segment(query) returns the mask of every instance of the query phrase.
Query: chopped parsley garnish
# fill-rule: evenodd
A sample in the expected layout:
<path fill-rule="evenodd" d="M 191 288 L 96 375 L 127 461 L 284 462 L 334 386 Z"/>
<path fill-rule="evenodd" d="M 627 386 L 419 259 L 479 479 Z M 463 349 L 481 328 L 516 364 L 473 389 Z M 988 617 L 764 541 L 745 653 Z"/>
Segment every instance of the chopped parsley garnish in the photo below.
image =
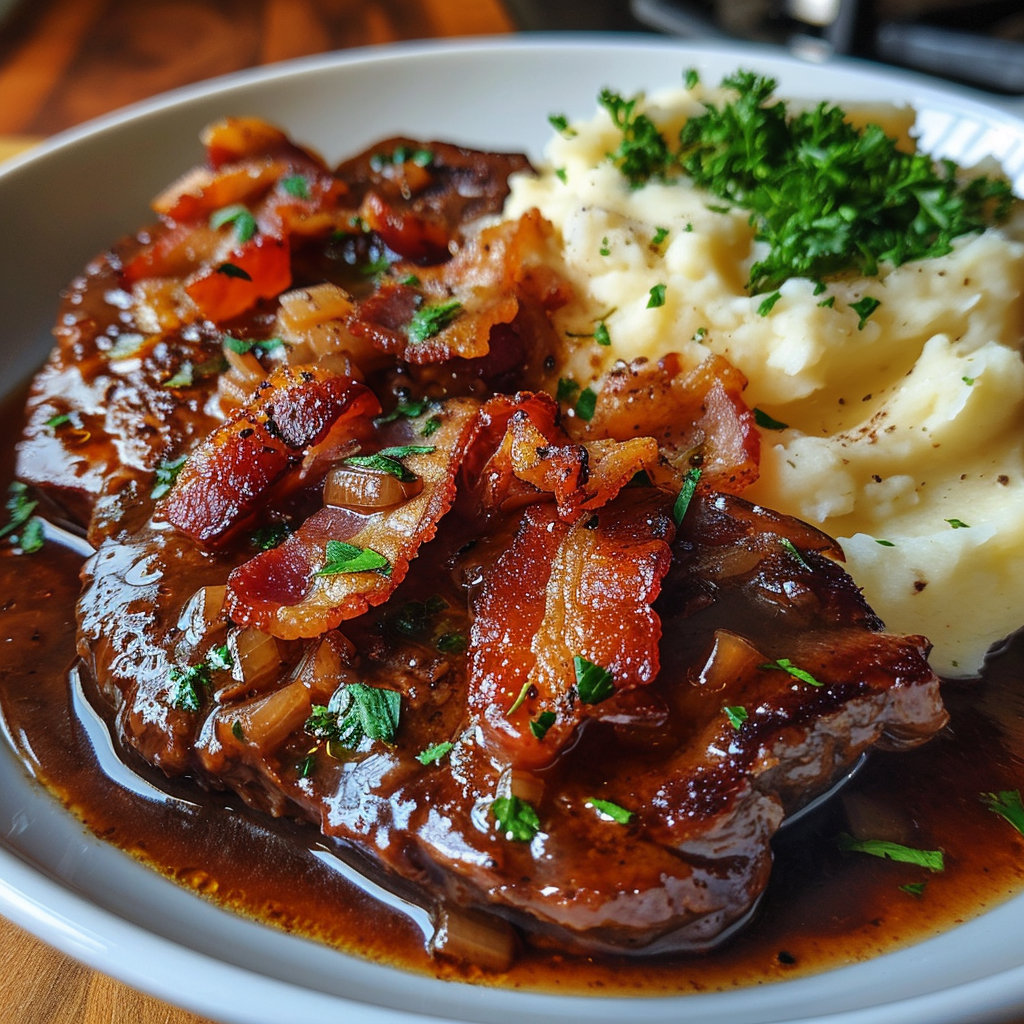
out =
<path fill-rule="evenodd" d="M 953 518 L 943 520 L 947 523 L 954 529 L 963 529 L 970 528 L 970 525 L 959 519 Z"/>
<path fill-rule="evenodd" d="M 506 716 L 510 716 L 516 712 L 525 702 L 533 685 L 531 681 L 528 679 L 522 686 L 520 691 L 513 702 L 505 712 Z"/>
<path fill-rule="evenodd" d="M 360 268 L 360 273 L 365 277 L 377 279 L 388 272 L 392 264 L 385 254 L 375 259 L 370 261 Z"/>
<path fill-rule="evenodd" d="M 552 114 L 548 116 L 548 121 L 551 126 L 565 138 L 571 138 L 578 133 L 569 125 L 568 118 L 563 114 Z"/>
<path fill-rule="evenodd" d="M 1007 220 L 1013 198 L 1009 183 L 983 176 L 958 183 L 956 166 L 950 161 L 935 162 L 925 153 L 907 153 L 876 124 L 860 128 L 848 123 L 841 108 L 824 103 L 790 116 L 785 103 L 774 100 L 775 80 L 741 70 L 721 82 L 736 95 L 720 105 L 707 104 L 704 114 L 689 119 L 679 134 L 679 149 L 674 153 L 656 125 L 639 110 L 643 96 L 627 100 L 606 90 L 598 98 L 623 134 L 618 148 L 608 156 L 634 187 L 683 173 L 724 202 L 719 211 L 737 207 L 748 211 L 758 239 L 768 245 L 767 255 L 752 266 L 747 288 L 753 293 L 773 292 L 791 276 L 819 280 L 852 270 L 873 277 L 882 261 L 896 265 L 949 253 L 953 239 Z"/>
<path fill-rule="evenodd" d="M 696 69 L 690 68 L 684 74 L 684 85 L 687 90 L 693 90 L 700 82 L 699 74 Z"/>
<path fill-rule="evenodd" d="M 596 409 L 597 394 L 589 386 L 581 391 L 575 405 L 575 414 L 581 419 L 588 422 L 593 416 Z"/>
<path fill-rule="evenodd" d="M 228 224 L 233 224 L 236 238 L 240 244 L 250 241 L 255 235 L 257 231 L 257 222 L 252 213 L 243 204 L 234 204 L 215 211 L 210 215 L 209 223 L 211 228 L 218 229 Z"/>
<path fill-rule="evenodd" d="M 232 724 L 231 731 L 233 736 L 239 741 L 243 741 L 245 737 L 243 727 L 240 720 L 236 719 Z"/>
<path fill-rule="evenodd" d="M 194 367 L 191 361 L 185 360 L 180 365 L 177 371 L 163 382 L 163 387 L 171 389 L 184 388 L 192 386 L 195 378 Z"/>
<path fill-rule="evenodd" d="M 607 236 L 603 236 L 601 242 L 599 249 L 599 254 L 604 257 L 610 256 L 610 251 L 609 240 Z"/>
<path fill-rule="evenodd" d="M 610 697 L 615 691 L 612 673 L 606 669 L 578 655 L 573 660 L 576 682 L 576 690 L 582 702 L 588 704 L 596 704 Z"/>
<path fill-rule="evenodd" d="M 841 850 L 849 852 L 859 852 L 886 859 L 921 866 L 935 872 L 944 871 L 944 857 L 941 851 L 922 850 L 883 840 L 858 840 L 844 833 L 837 836 L 837 842 Z"/>
<path fill-rule="evenodd" d="M 909 883 L 897 887 L 902 891 L 916 898 L 922 897 L 927 885 L 927 881 L 921 881 L 923 882 Z"/>
<path fill-rule="evenodd" d="M 218 647 L 213 648 L 207 658 L 206 664 L 212 671 L 231 671 L 234 666 L 234 662 L 230 652 L 230 648 L 226 644 Z"/>
<path fill-rule="evenodd" d="M 51 433 L 55 433 L 61 427 L 74 423 L 72 414 L 68 413 L 55 415 L 46 421 L 45 426 Z"/>
<path fill-rule="evenodd" d="M 323 576 L 371 571 L 376 571 L 388 577 L 391 572 L 391 565 L 387 558 L 370 548 L 363 548 L 336 540 L 328 540 L 326 547 L 326 560 L 324 566 L 314 575 Z"/>
<path fill-rule="evenodd" d="M 210 668 L 206 663 L 183 668 L 172 666 L 169 671 L 171 705 L 177 709 L 189 712 L 197 712 L 201 707 L 204 690 L 210 686 Z"/>
<path fill-rule="evenodd" d="M 555 176 L 564 184 L 567 184 L 567 171 L 565 167 L 558 167 L 554 169 Z"/>
<path fill-rule="evenodd" d="M 408 274 L 399 281 L 400 284 L 410 287 L 418 287 L 421 283 L 421 279 L 415 274 L 412 273 Z"/>
<path fill-rule="evenodd" d="M 434 644 L 438 651 L 445 654 L 459 654 L 465 652 L 468 646 L 467 638 L 463 634 L 455 632 L 449 632 L 441 635 Z"/>
<path fill-rule="evenodd" d="M 673 162 L 673 157 L 666 141 L 652 120 L 637 109 L 643 98 L 641 94 L 628 100 L 605 88 L 598 97 L 599 105 L 607 111 L 616 127 L 622 132 L 622 138 L 617 148 L 607 155 L 634 188 L 640 187 L 653 177 L 664 176 Z"/>
<path fill-rule="evenodd" d="M 425 399 L 400 401 L 390 413 L 375 418 L 374 425 L 378 426 L 395 421 L 402 417 L 407 418 L 415 418 L 421 415 L 429 406 L 429 400 Z"/>
<path fill-rule="evenodd" d="M 218 273 L 231 278 L 247 281 L 252 281 L 251 275 L 244 269 L 231 262 L 225 262 L 218 265 L 214 270 Z"/>
<path fill-rule="evenodd" d="M 295 198 L 306 200 L 310 199 L 310 192 L 309 181 L 304 175 L 298 174 L 293 174 L 280 179 L 279 184 L 282 190 L 289 195 Z"/>
<path fill-rule="evenodd" d="M 437 594 L 424 601 L 411 601 L 401 606 L 395 614 L 388 619 L 389 626 L 402 635 L 413 637 L 421 637 L 433 628 L 435 618 L 448 608 L 448 603 Z"/>
<path fill-rule="evenodd" d="M 1004 818 L 1019 832 L 1024 836 L 1024 804 L 1019 790 L 982 794 L 981 800 L 989 810 Z"/>
<path fill-rule="evenodd" d="M 568 402 L 572 400 L 580 389 L 579 384 L 571 378 L 560 378 L 557 385 L 556 396 L 556 400 L 560 402 Z"/>
<path fill-rule="evenodd" d="M 275 337 L 267 339 L 257 340 L 238 339 L 226 334 L 223 338 L 223 347 L 237 354 L 245 354 L 252 351 L 269 352 L 286 346 L 282 338 Z"/>
<path fill-rule="evenodd" d="M 528 842 L 540 831 L 540 821 L 536 811 L 529 803 L 514 795 L 496 798 L 490 806 L 490 811 L 503 835 L 509 840 Z"/>
<path fill-rule="evenodd" d="M 723 710 L 732 728 L 738 730 L 748 721 L 749 715 L 747 709 L 743 706 L 725 706 Z"/>
<path fill-rule="evenodd" d="M 782 296 L 780 291 L 776 290 L 766 297 L 759 305 L 757 311 L 758 315 L 764 317 L 768 315 L 773 309 Z"/>
<path fill-rule="evenodd" d="M 787 553 L 806 571 L 813 571 L 811 566 L 793 542 L 787 538 L 780 538 L 780 544 Z"/>
<path fill-rule="evenodd" d="M 587 805 L 597 811 L 602 817 L 623 825 L 629 824 L 634 817 L 634 813 L 610 801 L 592 797 L 587 799 Z"/>
<path fill-rule="evenodd" d="M 414 313 L 407 329 L 408 338 L 411 344 L 419 344 L 435 336 L 455 321 L 461 313 L 463 308 L 461 302 L 455 298 L 439 304 L 423 306 Z"/>
<path fill-rule="evenodd" d="M 0 538 L 11 536 L 11 542 L 19 547 L 22 553 L 34 554 L 44 546 L 44 530 L 42 520 L 32 515 L 39 502 L 28 497 L 28 486 L 19 481 L 10 484 L 6 506 L 9 516 L 7 524 L 0 529 Z"/>
<path fill-rule="evenodd" d="M 420 435 L 425 438 L 429 438 L 440 428 L 442 421 L 440 416 L 434 415 L 426 419 L 420 431 Z"/>
<path fill-rule="evenodd" d="M 396 735 L 400 718 L 401 698 L 399 692 L 356 683 L 341 686 L 332 697 L 328 705 L 314 705 L 304 727 L 306 732 L 318 738 L 336 742 L 348 749 L 356 748 L 363 738 L 390 743 Z"/>
<path fill-rule="evenodd" d="M 596 343 L 602 346 L 611 346 L 611 340 L 608 328 L 604 320 L 597 322 L 593 336 Z"/>
<path fill-rule="evenodd" d="M 651 239 L 650 246 L 655 250 L 659 249 L 669 235 L 669 229 L 662 227 L 657 227 L 654 234 Z"/>
<path fill-rule="evenodd" d="M 147 341 L 146 337 L 136 332 L 128 332 L 119 334 L 114 344 L 106 353 L 108 359 L 115 361 L 132 357 L 140 353 Z"/>
<path fill-rule="evenodd" d="M 162 460 L 155 469 L 154 484 L 149 496 L 155 500 L 161 498 L 169 492 L 186 462 L 188 455 L 182 455 L 175 459 L 169 460 Z"/>
<path fill-rule="evenodd" d="M 537 718 L 530 721 L 529 726 L 532 733 L 538 740 L 542 740 L 556 720 L 556 714 L 552 711 L 548 710 L 540 713 Z"/>
<path fill-rule="evenodd" d="M 266 551 L 277 547 L 291 534 L 292 528 L 287 522 L 279 521 L 266 524 L 252 531 L 249 538 L 250 545 L 260 551 Z"/>
<path fill-rule="evenodd" d="M 297 769 L 298 776 L 301 778 L 308 778 L 315 772 L 316 766 L 316 757 L 315 753 L 311 752 L 302 760 Z"/>
<path fill-rule="evenodd" d="M 777 431 L 787 429 L 788 424 L 774 418 L 756 406 L 753 410 L 756 425 L 764 429 Z"/>
<path fill-rule="evenodd" d="M 886 547 L 895 547 L 894 542 L 886 539 L 880 539 L 876 538 L 875 540 L 876 544 Z"/>
<path fill-rule="evenodd" d="M 404 466 L 399 460 L 413 454 L 430 454 L 436 450 L 436 446 L 424 446 L 406 445 L 382 449 L 375 454 L 364 456 L 351 456 L 344 459 L 344 464 L 368 468 L 383 472 L 395 477 L 400 481 L 407 482 L 417 479 L 417 475 Z"/>
<path fill-rule="evenodd" d="M 865 296 L 856 302 L 850 304 L 850 308 L 858 314 L 859 320 L 857 329 L 862 331 L 868 319 L 877 308 L 881 305 L 881 301 L 870 296 Z"/>
<path fill-rule="evenodd" d="M 701 475 L 701 468 L 692 466 L 684 475 L 682 487 L 673 506 L 672 513 L 673 520 L 677 527 L 681 524 L 695 492 Z"/>
<path fill-rule="evenodd" d="M 817 687 L 822 687 L 824 684 L 816 679 L 812 674 L 794 664 L 790 659 L 784 658 L 780 658 L 775 661 L 759 665 L 758 668 L 762 670 L 780 670 L 805 683 Z"/>
<path fill-rule="evenodd" d="M 658 283 L 651 287 L 646 308 L 656 308 L 664 306 L 665 302 L 666 285 L 663 283 Z"/>
<path fill-rule="evenodd" d="M 428 765 L 437 762 L 450 752 L 453 748 L 453 742 L 446 741 L 430 746 L 417 755 L 416 758 L 421 764 Z"/>
<path fill-rule="evenodd" d="M 835 301 L 835 295 L 831 295 L 826 298 L 818 302 L 816 306 L 823 308 L 833 308 Z"/>

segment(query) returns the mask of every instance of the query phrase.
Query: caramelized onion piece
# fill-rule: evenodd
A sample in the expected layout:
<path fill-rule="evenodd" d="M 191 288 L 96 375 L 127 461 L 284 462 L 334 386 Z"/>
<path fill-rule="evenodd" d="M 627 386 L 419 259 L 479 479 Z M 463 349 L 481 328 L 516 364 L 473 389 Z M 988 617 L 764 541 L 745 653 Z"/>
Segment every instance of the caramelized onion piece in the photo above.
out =
<path fill-rule="evenodd" d="M 518 944 L 517 937 L 511 925 L 499 917 L 476 910 L 458 906 L 448 902 L 438 913 L 437 926 L 430 945 L 433 952 L 465 964 L 497 972 L 508 971 L 516 957 Z"/>
<path fill-rule="evenodd" d="M 214 626 L 223 622 L 223 611 L 226 588 L 222 585 L 200 587 L 184 606 L 178 620 L 178 629 L 185 634 L 186 640 L 194 645 L 207 635 Z"/>
<path fill-rule="evenodd" d="M 418 477 L 409 481 L 398 480 L 394 475 L 367 467 L 340 464 L 328 472 L 324 485 L 324 504 L 357 509 L 378 509 L 394 506 L 420 493 L 424 485 Z"/>
<path fill-rule="evenodd" d="M 233 664 L 232 676 L 240 685 L 226 688 L 217 695 L 221 703 L 249 690 L 257 690 L 277 677 L 282 664 L 281 652 L 274 637 L 254 629 L 243 629 L 229 633 L 228 644 Z"/>

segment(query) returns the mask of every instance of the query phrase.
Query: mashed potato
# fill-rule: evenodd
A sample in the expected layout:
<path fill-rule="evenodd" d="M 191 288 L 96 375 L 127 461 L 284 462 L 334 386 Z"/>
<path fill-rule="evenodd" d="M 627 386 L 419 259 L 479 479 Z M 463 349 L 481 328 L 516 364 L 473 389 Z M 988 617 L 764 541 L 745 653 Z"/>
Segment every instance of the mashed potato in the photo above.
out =
<path fill-rule="evenodd" d="M 751 265 L 763 253 L 742 210 L 715 212 L 715 198 L 684 183 L 650 183 L 634 189 L 607 157 L 622 137 L 604 110 L 551 140 L 541 175 L 516 179 L 506 214 L 512 218 L 535 206 L 554 224 L 562 242 L 561 270 L 576 287 L 577 299 L 558 313 L 556 323 L 570 341 L 566 375 L 599 389 L 601 375 L 618 360 L 653 359 L 675 350 L 696 364 L 709 350 L 727 357 L 750 379 L 745 398 L 779 427 L 763 430 L 761 478 L 745 496 L 819 525 L 842 542 L 851 572 L 890 630 L 925 633 L 934 642 L 933 665 L 947 677 L 975 674 L 990 646 L 1024 622 L 1024 216 L 1019 207 L 1004 227 L 962 237 L 947 256 L 881 268 L 878 277 L 832 279 L 823 294 L 804 278 L 787 280 L 770 310 L 745 289 Z M 644 110 L 673 139 L 687 117 L 703 111 L 701 86 L 654 96 Z M 880 303 L 866 318 L 853 307 L 867 296 Z M 598 346 L 591 335 L 602 321 L 610 344 Z M 901 112 L 890 111 L 887 129 L 901 131 Z M 664 285 L 661 306 L 649 300 Z"/>

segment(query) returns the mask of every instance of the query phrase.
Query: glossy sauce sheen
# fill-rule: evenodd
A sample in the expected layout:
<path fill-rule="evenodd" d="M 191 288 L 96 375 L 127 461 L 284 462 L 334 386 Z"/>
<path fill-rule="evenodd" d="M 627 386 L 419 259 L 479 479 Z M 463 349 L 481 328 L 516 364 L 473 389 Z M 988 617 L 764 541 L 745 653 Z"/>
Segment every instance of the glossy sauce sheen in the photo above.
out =
<path fill-rule="evenodd" d="M 847 791 L 878 802 L 914 833 L 912 845 L 945 852 L 946 869 L 941 873 L 838 850 L 836 836 L 850 827 L 838 799 L 777 836 L 775 870 L 754 922 L 717 952 L 700 957 L 633 960 L 526 951 L 507 974 L 494 974 L 429 956 L 423 929 L 413 918 L 382 903 L 313 854 L 327 849 L 325 839 L 309 826 L 257 817 L 230 798 L 207 796 L 183 783 L 169 783 L 144 764 L 100 766 L 88 734 L 104 726 L 74 684 L 74 604 L 77 599 L 79 556 L 51 541 L 36 555 L 17 555 L 7 546 L 0 553 L 0 588 L 13 597 L 0 608 L 0 629 L 5 655 L 0 673 L 0 706 L 21 758 L 42 782 L 96 833 L 196 893 L 271 925 L 316 938 L 357 955 L 417 972 L 496 985 L 572 993 L 665 994 L 714 991 L 794 977 L 865 959 L 943 931 L 1000 903 L 1024 888 L 1024 838 L 980 802 L 981 793 L 1020 788 L 1024 777 L 1024 643 L 1019 640 L 993 662 L 984 684 L 945 686 L 952 724 L 935 740 L 919 750 L 892 755 L 876 754 Z M 133 772 L 187 803 L 140 797 Z M 926 882 L 920 896 L 899 888 Z M 15 417 L 7 415 L 8 436 L 16 436 Z"/>

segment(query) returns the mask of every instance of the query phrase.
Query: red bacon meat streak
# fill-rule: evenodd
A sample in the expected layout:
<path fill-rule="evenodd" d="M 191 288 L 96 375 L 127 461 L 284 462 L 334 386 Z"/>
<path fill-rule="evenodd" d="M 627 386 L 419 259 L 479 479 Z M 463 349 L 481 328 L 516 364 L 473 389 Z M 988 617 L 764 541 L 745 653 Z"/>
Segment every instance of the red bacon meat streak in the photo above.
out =
<path fill-rule="evenodd" d="M 572 293 L 550 268 L 554 233 L 535 211 L 510 224 L 483 221 L 501 210 L 511 172 L 530 172 L 525 158 L 399 138 L 385 141 L 334 170 L 264 122 L 221 122 L 206 131 L 207 161 L 155 201 L 161 222 L 96 259 L 68 289 L 53 354 L 33 386 L 17 472 L 95 544 L 78 609 L 80 661 L 122 747 L 172 776 L 235 792 L 258 812 L 309 819 L 346 854 L 420 899 L 436 916 L 435 952 L 460 955 L 460 923 L 475 917 L 494 936 L 485 966 L 505 967 L 516 943 L 646 954 L 710 949 L 748 916 L 769 879 L 772 834 L 872 747 L 908 748 L 928 740 L 946 721 L 924 638 L 887 635 L 839 564 L 838 545 L 812 527 L 746 502 L 740 493 L 758 474 L 758 436 L 739 372 L 718 356 L 688 367 L 678 357 L 617 367 L 602 383 L 591 419 L 568 415 L 553 396 L 565 348 L 549 317 Z M 688 507 L 676 497 L 702 471 Z"/>

